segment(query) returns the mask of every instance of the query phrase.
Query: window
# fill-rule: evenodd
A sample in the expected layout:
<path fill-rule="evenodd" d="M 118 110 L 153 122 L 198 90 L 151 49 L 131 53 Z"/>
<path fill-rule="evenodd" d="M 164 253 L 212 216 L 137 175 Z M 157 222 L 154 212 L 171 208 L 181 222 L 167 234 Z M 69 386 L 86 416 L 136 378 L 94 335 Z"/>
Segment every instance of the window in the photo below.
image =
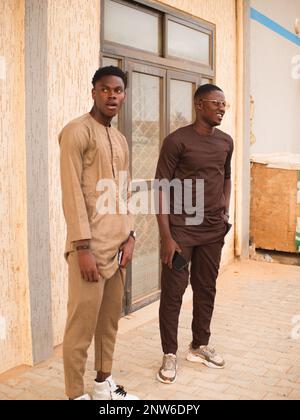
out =
<path fill-rule="evenodd" d="M 161 46 L 159 36 L 159 28 L 160 24 L 158 15 L 147 13 L 123 3 L 121 3 L 111 0 L 104 0 L 104 12 L 105 16 L 104 27 L 104 40 L 147 51 L 156 54 L 161 54 Z"/>
<path fill-rule="evenodd" d="M 117 65 L 127 72 L 128 78 L 127 97 L 121 112 L 112 122 L 125 134 L 129 145 L 132 178 L 151 181 L 154 177 L 161 144 L 166 135 L 180 127 L 190 124 L 194 118 L 194 106 L 193 97 L 196 90 L 201 84 L 214 82 L 214 50 L 215 28 L 210 24 L 162 5 L 145 0 L 132 1 L 118 0 L 102 0 L 102 22 L 101 65 Z M 138 236 L 135 251 L 135 258 L 127 271 L 125 313 L 128 313 L 157 299 L 159 295 L 160 283 L 159 236 L 155 214 L 146 215 L 140 214 L 135 217 L 135 224 Z M 153 191 L 149 191 L 149 198 Z"/>
<path fill-rule="evenodd" d="M 170 86 L 170 132 L 174 131 L 180 127 L 187 125 L 192 122 L 193 112 L 193 106 L 191 98 L 193 97 L 193 83 L 179 80 L 172 79 Z"/>
<path fill-rule="evenodd" d="M 206 78 L 201 78 L 201 85 L 208 84 L 210 84 L 214 82 L 210 79 Z"/>
<path fill-rule="evenodd" d="M 168 36 L 167 41 L 167 51 L 168 55 L 187 60 L 205 64 L 209 66 L 210 62 L 210 35 L 182 24 L 180 24 L 169 19 L 167 32 Z"/>
<path fill-rule="evenodd" d="M 152 1 L 142 0 L 131 1 L 121 0 L 101 0 L 102 8 L 101 12 L 102 20 L 101 28 L 102 32 L 101 37 L 102 42 L 101 53 L 119 55 L 128 58 L 142 60 L 175 69 L 199 73 L 210 78 L 214 77 L 214 60 L 215 26 L 186 14 L 175 11 L 169 7 L 158 3 L 154 8 Z"/>

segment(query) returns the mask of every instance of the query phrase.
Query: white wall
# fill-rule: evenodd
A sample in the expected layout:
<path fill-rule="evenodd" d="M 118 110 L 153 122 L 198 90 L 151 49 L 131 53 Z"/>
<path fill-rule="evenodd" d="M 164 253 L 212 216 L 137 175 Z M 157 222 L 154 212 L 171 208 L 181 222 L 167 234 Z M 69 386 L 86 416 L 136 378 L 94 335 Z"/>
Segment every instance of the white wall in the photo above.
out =
<path fill-rule="evenodd" d="M 283 152 L 300 153 L 300 69 L 298 81 L 292 78 L 292 58 L 300 55 L 300 47 L 252 19 L 251 21 L 251 91 L 254 101 L 254 112 L 253 133 L 256 138 L 256 142 L 251 148 L 251 153 L 272 153 Z M 251 6 L 289 31 L 295 34 L 294 27 L 295 18 L 300 18 L 300 0 L 251 0 Z"/>

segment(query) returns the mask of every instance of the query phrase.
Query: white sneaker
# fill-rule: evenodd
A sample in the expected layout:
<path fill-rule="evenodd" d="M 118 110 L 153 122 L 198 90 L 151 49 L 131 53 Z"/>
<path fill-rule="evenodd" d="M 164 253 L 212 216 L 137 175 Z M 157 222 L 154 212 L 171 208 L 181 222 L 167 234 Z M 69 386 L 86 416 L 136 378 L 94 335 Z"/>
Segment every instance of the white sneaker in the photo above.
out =
<path fill-rule="evenodd" d="M 74 399 L 75 400 L 91 400 L 91 398 L 89 394 L 85 394 L 81 396 Z"/>
<path fill-rule="evenodd" d="M 112 379 L 112 375 L 103 382 L 98 382 L 94 381 L 94 385 L 92 393 L 92 399 L 95 400 L 140 400 L 136 395 L 129 394 L 125 391 L 123 386 L 117 385 L 115 383 Z"/>

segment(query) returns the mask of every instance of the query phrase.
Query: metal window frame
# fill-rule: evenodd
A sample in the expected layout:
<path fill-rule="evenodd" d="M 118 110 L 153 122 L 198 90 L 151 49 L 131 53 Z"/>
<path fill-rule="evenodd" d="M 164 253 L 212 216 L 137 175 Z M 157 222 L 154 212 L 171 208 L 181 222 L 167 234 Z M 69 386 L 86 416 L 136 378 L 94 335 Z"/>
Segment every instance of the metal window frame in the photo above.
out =
<path fill-rule="evenodd" d="M 107 54 L 120 55 L 132 59 L 140 60 L 157 65 L 196 73 L 200 73 L 211 79 L 215 77 L 215 60 L 216 28 L 214 24 L 205 21 L 192 15 L 177 10 L 165 5 L 149 0 L 139 0 L 135 1 L 123 0 L 110 0 L 156 16 L 161 20 L 161 25 L 159 25 L 159 32 L 158 36 L 161 37 L 161 55 L 132 47 L 128 47 L 117 43 L 105 40 L 104 35 L 105 17 L 104 4 L 104 0 L 101 0 L 101 9 L 100 48 L 102 53 Z M 210 37 L 210 65 L 203 64 L 187 60 L 183 60 L 177 57 L 169 56 L 167 42 L 168 36 L 168 23 L 170 20 L 209 35 Z"/>

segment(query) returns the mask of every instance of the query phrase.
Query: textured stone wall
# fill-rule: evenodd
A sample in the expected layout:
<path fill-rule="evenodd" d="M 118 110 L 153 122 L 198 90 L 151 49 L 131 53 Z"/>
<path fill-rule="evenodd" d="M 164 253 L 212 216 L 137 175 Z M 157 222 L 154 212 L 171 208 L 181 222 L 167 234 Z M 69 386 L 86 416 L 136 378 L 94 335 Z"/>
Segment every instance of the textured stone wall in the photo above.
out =
<path fill-rule="evenodd" d="M 31 325 L 53 325 L 53 345 L 61 344 L 65 320 L 67 293 L 67 271 L 63 256 L 65 236 L 65 225 L 62 213 L 59 174 L 59 150 L 57 136 L 62 127 L 70 120 L 88 111 L 92 104 L 90 93 L 92 76 L 99 64 L 100 36 L 100 2 L 96 0 L 55 0 L 30 2 L 26 4 L 27 31 L 25 31 L 25 4 L 23 0 L 0 0 L 0 108 L 1 112 L 0 175 L 0 224 L 1 231 L 0 256 L 0 372 L 24 363 L 32 364 L 34 358 L 32 352 L 36 350 L 38 359 L 43 352 L 43 344 L 39 336 L 32 347 Z M 34 254 L 33 239 L 37 240 L 36 247 L 49 247 L 49 242 L 43 243 L 39 239 L 50 234 L 50 274 L 42 276 L 40 270 L 34 270 L 33 258 Z M 31 203 L 39 200 L 33 193 L 33 184 L 37 185 L 37 194 L 42 193 L 41 185 L 45 181 L 49 183 L 43 187 L 48 192 L 38 215 Z M 42 317 L 38 299 L 39 294 L 47 302 L 52 302 L 52 320 L 48 322 L 48 310 Z M 33 229 L 35 216 L 38 222 L 45 216 L 48 222 L 43 232 Z M 25 145 L 25 38 L 26 40 L 26 131 L 27 151 Z M 33 270 L 34 287 L 29 288 L 28 271 Z M 52 340 L 51 333 L 45 332 L 45 341 Z M 31 230 L 28 250 L 27 223 Z M 38 64 L 41 71 L 32 76 Z M 33 157 L 35 141 L 38 152 Z M 43 296 L 51 286 L 50 296 Z M 26 152 L 29 165 L 26 169 Z M 40 39 L 36 33 L 43 33 Z M 35 168 L 30 167 L 35 160 Z M 36 267 L 40 266 L 37 259 Z M 35 292 L 37 287 L 41 292 Z M 27 213 L 27 199 L 29 208 Z"/>
<path fill-rule="evenodd" d="M 31 340 L 29 326 L 29 305 L 28 282 L 27 249 L 27 226 L 26 183 L 25 114 L 24 89 L 24 0 L 0 0 L 0 147 L 0 232 L 1 236 L 0 245 L 0 372 L 23 363 L 31 363 Z"/>
<path fill-rule="evenodd" d="M 52 316 L 54 340 L 54 345 L 60 344 L 62 340 L 66 314 L 67 294 L 67 266 L 63 258 L 65 238 L 65 224 L 62 213 L 60 184 L 58 135 L 63 126 L 72 119 L 89 111 L 92 106 L 91 93 L 91 80 L 95 71 L 99 66 L 100 36 L 100 0 L 48 0 L 48 145 L 49 167 L 49 189 L 51 276 L 52 298 Z"/>

